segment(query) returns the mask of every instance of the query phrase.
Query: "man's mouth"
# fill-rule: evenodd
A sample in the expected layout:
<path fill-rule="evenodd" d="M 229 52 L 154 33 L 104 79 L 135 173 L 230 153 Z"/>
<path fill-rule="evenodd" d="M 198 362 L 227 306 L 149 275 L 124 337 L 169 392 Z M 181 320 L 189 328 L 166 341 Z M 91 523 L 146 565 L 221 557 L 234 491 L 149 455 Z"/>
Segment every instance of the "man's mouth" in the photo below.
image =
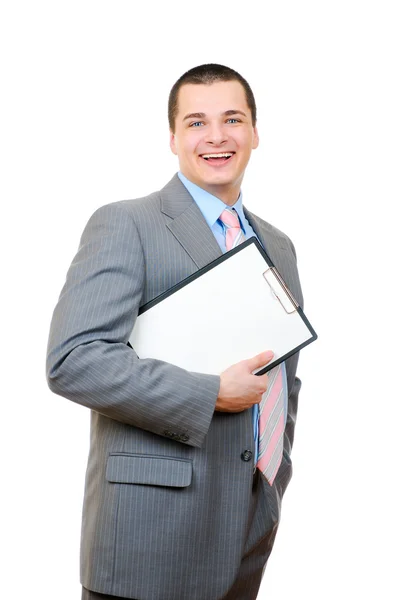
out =
<path fill-rule="evenodd" d="M 223 152 L 221 153 L 209 153 L 200 155 L 208 164 L 217 165 L 221 166 L 222 165 L 227 163 L 232 157 L 235 153 L 233 152 Z"/>

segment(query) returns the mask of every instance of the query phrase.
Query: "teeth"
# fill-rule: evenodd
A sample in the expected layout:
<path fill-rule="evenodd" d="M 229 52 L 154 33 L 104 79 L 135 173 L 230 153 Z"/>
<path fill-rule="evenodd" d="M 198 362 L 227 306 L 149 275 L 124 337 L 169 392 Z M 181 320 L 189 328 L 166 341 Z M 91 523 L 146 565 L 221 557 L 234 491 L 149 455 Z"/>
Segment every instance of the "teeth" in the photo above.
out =
<path fill-rule="evenodd" d="M 209 154 L 202 155 L 203 158 L 214 158 L 225 157 L 227 158 L 232 156 L 232 153 L 231 153 L 225 152 L 227 153 Z"/>

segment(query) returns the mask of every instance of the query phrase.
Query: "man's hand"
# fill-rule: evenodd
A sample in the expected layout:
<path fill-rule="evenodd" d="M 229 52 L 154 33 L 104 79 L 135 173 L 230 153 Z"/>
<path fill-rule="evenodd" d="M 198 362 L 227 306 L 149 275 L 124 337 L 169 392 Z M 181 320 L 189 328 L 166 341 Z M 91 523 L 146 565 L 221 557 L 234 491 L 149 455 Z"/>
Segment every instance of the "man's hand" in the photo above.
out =
<path fill-rule="evenodd" d="M 267 374 L 259 376 L 251 374 L 253 371 L 268 364 L 272 359 L 274 355 L 272 351 L 267 351 L 257 355 L 250 359 L 242 361 L 231 366 L 221 373 L 220 380 L 220 387 L 218 396 L 215 407 L 215 411 L 228 412 L 240 412 L 260 402 L 262 397 L 268 386 L 268 378 Z"/>

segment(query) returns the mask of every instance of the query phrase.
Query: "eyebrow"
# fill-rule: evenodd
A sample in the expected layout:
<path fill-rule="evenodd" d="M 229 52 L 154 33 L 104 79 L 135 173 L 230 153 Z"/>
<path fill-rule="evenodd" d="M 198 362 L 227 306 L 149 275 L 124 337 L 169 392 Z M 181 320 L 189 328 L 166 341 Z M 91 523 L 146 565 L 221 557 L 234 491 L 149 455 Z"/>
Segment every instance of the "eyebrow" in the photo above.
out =
<path fill-rule="evenodd" d="M 186 115 L 183 119 L 183 121 L 193 118 L 202 119 L 206 117 L 206 114 L 201 112 L 196 112 L 198 113 L 190 113 Z M 230 109 L 221 114 L 224 116 L 231 116 L 236 114 L 240 114 L 246 117 L 247 117 L 246 113 L 240 110 L 234 109 Z"/>

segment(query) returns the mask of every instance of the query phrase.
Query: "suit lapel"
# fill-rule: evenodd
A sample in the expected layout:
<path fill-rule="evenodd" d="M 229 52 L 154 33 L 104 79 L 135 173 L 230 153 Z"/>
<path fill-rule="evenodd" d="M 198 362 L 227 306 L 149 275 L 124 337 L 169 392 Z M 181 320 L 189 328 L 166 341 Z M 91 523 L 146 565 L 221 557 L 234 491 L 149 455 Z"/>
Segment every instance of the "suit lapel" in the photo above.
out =
<path fill-rule="evenodd" d="M 281 248 L 281 239 L 275 235 L 275 231 L 265 222 L 261 220 L 245 208 L 244 209 L 245 215 L 264 248 L 274 264 L 279 270 L 280 263 L 284 261 L 280 251 L 284 252 L 284 248 Z"/>
<path fill-rule="evenodd" d="M 222 252 L 212 232 L 198 207 L 189 193 L 176 174 L 171 181 L 161 190 L 161 211 L 172 219 L 167 226 L 197 266 L 199 269 L 221 256 Z"/>
<path fill-rule="evenodd" d="M 252 227 L 262 244 L 266 252 L 269 256 L 298 303 L 303 307 L 303 299 L 298 276 L 296 261 L 294 254 L 288 243 L 288 238 L 275 228 L 257 217 L 245 209 L 244 209 L 246 217 L 249 221 Z"/>

